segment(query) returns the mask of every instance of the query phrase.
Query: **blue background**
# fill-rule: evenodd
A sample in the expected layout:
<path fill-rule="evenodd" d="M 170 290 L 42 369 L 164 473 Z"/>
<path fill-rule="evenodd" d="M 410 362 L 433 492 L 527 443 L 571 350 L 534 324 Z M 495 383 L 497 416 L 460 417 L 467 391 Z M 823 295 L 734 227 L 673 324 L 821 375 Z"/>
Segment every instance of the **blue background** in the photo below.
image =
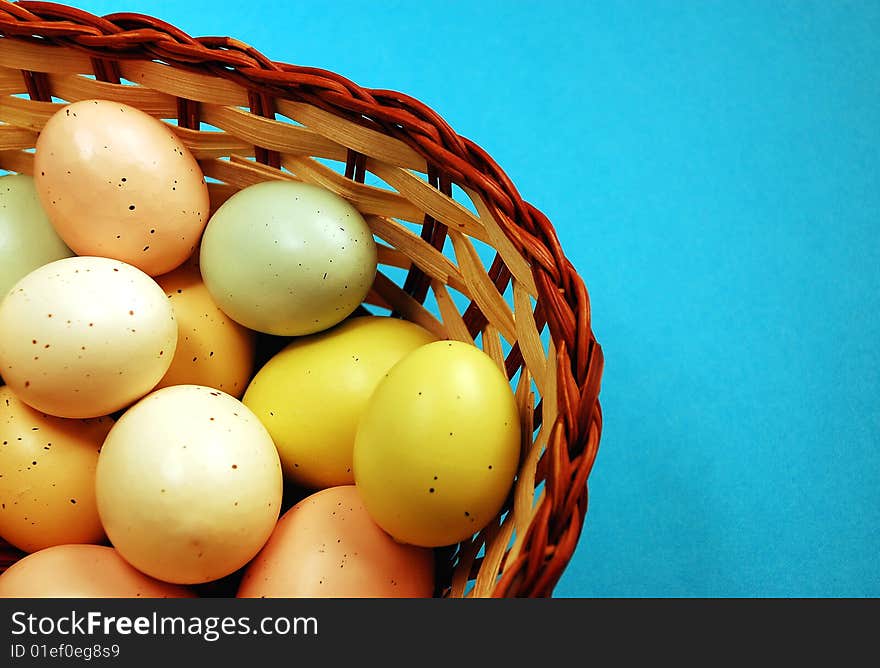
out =
<path fill-rule="evenodd" d="M 506 170 L 525 197 L 549 216 L 592 295 L 594 328 L 608 358 L 601 395 L 606 425 L 591 481 L 591 504 L 577 552 L 555 593 L 561 597 L 824 597 L 880 595 L 880 351 L 880 2 L 387 2 L 309 1 L 252 3 L 192 0 L 82 0 L 70 3 L 96 13 L 139 10 L 164 19 L 195 35 L 233 35 L 277 60 L 331 69 L 365 86 L 397 89 L 415 96 L 438 111 L 458 132 L 482 145 Z"/>

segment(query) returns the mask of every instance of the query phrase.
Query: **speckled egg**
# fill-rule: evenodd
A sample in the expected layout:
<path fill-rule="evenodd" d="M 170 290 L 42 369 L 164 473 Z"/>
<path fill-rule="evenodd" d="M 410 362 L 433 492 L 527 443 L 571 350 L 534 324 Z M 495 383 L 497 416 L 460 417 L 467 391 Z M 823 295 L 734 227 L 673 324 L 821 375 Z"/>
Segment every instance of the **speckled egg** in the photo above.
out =
<path fill-rule="evenodd" d="M 162 580 L 183 584 L 197 584 L 216 580 L 235 572 L 253 558 L 268 539 L 279 516 L 283 490 L 280 461 L 271 437 L 254 414 L 237 399 L 223 392 L 203 386 L 179 385 L 154 391 L 125 412 L 105 439 L 96 470 L 96 492 L 99 513 L 108 537 L 120 554 L 140 571 Z"/>
<path fill-rule="evenodd" d="M 207 185 L 198 162 L 169 126 L 134 107 L 104 100 L 83 100 L 63 107 L 50 118 L 38 137 L 34 165 L 34 177 L 39 195 L 50 220 L 60 236 L 78 255 L 95 255 L 122 260 L 153 276 L 168 272 L 183 263 L 196 247 L 209 217 L 209 199 Z"/>
<path fill-rule="evenodd" d="M 0 175 L 0 301 L 12 285 L 32 270 L 52 261 L 73 255 L 72 251 L 62 241 L 50 223 L 40 202 L 32 177 L 27 175 Z"/>
<path fill-rule="evenodd" d="M 178 344 L 170 367 L 155 389 L 173 385 L 191 384 L 207 386 L 224 391 L 238 398 L 243 394 L 253 371 L 256 333 L 232 320 L 219 309 L 202 281 L 198 267 L 188 262 L 177 269 L 156 279 L 167 295 L 178 323 Z"/>
<path fill-rule="evenodd" d="M 158 581 L 138 571 L 130 565 L 111 547 L 97 545 L 67 544 L 47 548 L 24 557 L 0 575 L 0 598 L 192 598 L 196 595 L 186 588 Z"/>
<path fill-rule="evenodd" d="M 8 387 L 0 387 L 0 509 L 0 537 L 21 550 L 29 552 L 64 543 L 99 543 L 105 539 L 95 500 L 95 468 L 102 443 L 113 424 L 111 417 L 80 420 L 63 419 L 41 413 L 21 402 Z"/>
<path fill-rule="evenodd" d="M 317 186 L 293 181 L 274 181 L 255 184 L 234 194 L 212 216 L 205 230 L 200 249 L 200 265 L 204 281 L 219 307 L 236 321 L 256 331 L 282 336 L 306 335 L 327 329 L 340 322 L 353 312 L 368 293 L 376 274 L 377 253 L 372 234 L 363 217 L 349 202 L 332 192 Z"/>
<path fill-rule="evenodd" d="M 431 550 L 398 543 L 376 525 L 365 509 L 357 489 L 352 484 L 324 489 L 302 500 L 283 515 L 266 545 L 246 569 L 237 594 L 238 598 L 386 598 L 432 597 L 434 588 L 434 558 Z"/>
<path fill-rule="evenodd" d="M 0 369 L 6 382 L 21 400 L 40 411 L 59 417 L 78 418 L 101 417 L 127 406 L 151 390 L 166 372 L 174 355 L 177 339 L 177 325 L 169 300 L 153 279 L 135 267 L 116 260 L 94 257 L 73 257 L 56 261 L 34 270 L 17 283 L 0 305 Z"/>
<path fill-rule="evenodd" d="M 422 346 L 401 359 L 379 383 L 366 406 L 358 426 L 353 453 L 354 478 L 369 513 L 381 527 L 399 541 L 426 547 L 438 547 L 461 542 L 486 526 L 501 509 L 513 483 L 520 458 L 520 423 L 516 401 L 507 378 L 488 355 L 475 346 L 457 341 L 438 341 Z"/>

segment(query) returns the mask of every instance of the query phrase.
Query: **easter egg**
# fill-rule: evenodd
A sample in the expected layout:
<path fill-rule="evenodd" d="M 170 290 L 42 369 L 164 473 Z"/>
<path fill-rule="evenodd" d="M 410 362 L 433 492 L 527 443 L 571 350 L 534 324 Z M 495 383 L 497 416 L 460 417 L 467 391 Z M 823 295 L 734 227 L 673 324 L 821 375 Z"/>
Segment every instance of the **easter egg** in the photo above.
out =
<path fill-rule="evenodd" d="M 31 408 L 18 399 L 9 387 L 0 387 L 0 513 L 0 537 L 22 551 L 33 552 L 54 545 L 70 543 L 100 543 L 106 538 L 98 515 L 95 496 L 95 471 L 100 448 L 114 421 L 109 417 L 79 420 L 65 419 L 47 415 Z"/>
<path fill-rule="evenodd" d="M 87 544 L 66 544 L 46 548 L 22 558 L 0 575 L 0 598 L 194 598 L 194 594 L 186 588 L 159 581 L 138 571 L 129 564 L 111 547 Z"/>
<path fill-rule="evenodd" d="M 368 598 L 391 597 L 395 598 L 432 597 L 434 585 L 434 558 L 431 550 L 398 543 L 378 527 L 366 511 L 355 485 L 345 485 L 321 490 L 302 500 L 284 514 L 277 524 L 269 540 L 257 557 L 248 564 L 237 593 L 238 598 Z"/>
<path fill-rule="evenodd" d="M 252 330 L 282 336 L 306 335 L 326 329 L 340 322 L 353 312 L 368 293 L 376 274 L 377 252 L 371 232 L 362 216 L 350 203 L 327 189 L 304 183 L 288 181 L 274 181 L 255 184 L 239 191 L 222 204 L 209 220 L 200 248 L 200 266 L 205 283 L 219 307 L 233 319 Z"/>
<path fill-rule="evenodd" d="M 72 257 L 55 261 L 32 271 L 17 283 L 0 305 L 0 369 L 6 382 L 20 399 L 37 410 L 60 417 L 87 418 L 107 415 L 129 405 L 150 391 L 166 372 L 174 355 L 177 339 L 177 325 L 168 298 L 154 280 L 139 269 L 120 261 L 98 257 Z"/>
<path fill-rule="evenodd" d="M 213 387 L 239 398 L 243 394 L 253 371 L 255 348 L 255 333 L 227 317 L 217 306 L 201 279 L 198 267 L 188 263 L 171 272 L 155 279 L 166 294 L 178 324 L 178 343 L 169 369 L 154 389 L 175 385 L 191 384 Z"/>
<path fill-rule="evenodd" d="M 96 471 L 97 508 L 108 537 L 120 554 L 139 570 L 160 580 L 182 584 L 199 584 L 225 577 L 245 565 L 265 544 L 279 516 L 282 497 L 282 475 L 278 454 L 268 433 L 254 414 L 232 395 L 204 386 L 178 385 L 154 391 L 125 412 L 110 431 L 101 450 Z"/>
<path fill-rule="evenodd" d="M 354 317 L 327 331 L 295 339 L 262 367 L 249 384 L 242 401 L 263 421 L 278 448 L 286 478 L 306 488 L 315 489 L 353 483 L 352 454 L 358 422 L 372 392 L 391 367 L 406 354 L 436 339 L 434 335 L 416 324 L 401 319 L 379 316 Z"/>
<path fill-rule="evenodd" d="M 429 548 L 458 543 L 480 530 L 500 511 L 513 483 L 520 457 L 520 425 L 515 398 L 507 379 L 489 356 L 474 346 L 455 341 L 438 341 L 418 348 L 398 362 L 374 390 L 358 426 L 353 455 L 355 481 L 369 513 L 381 527 L 399 541 Z"/>
<path fill-rule="evenodd" d="M 0 300 L 17 281 L 31 271 L 49 262 L 74 255 L 72 251 L 62 241 L 50 223 L 40 202 L 32 177 L 25 175 L 0 175 Z"/>
<path fill-rule="evenodd" d="M 207 186 L 199 164 L 170 126 L 134 107 L 106 100 L 83 100 L 64 106 L 49 119 L 38 137 L 34 162 L 34 177 L 40 199 L 55 229 L 68 246 L 78 254 L 114 258 L 135 266 L 152 276 L 168 272 L 183 263 L 193 252 L 208 220 L 210 206 Z"/>

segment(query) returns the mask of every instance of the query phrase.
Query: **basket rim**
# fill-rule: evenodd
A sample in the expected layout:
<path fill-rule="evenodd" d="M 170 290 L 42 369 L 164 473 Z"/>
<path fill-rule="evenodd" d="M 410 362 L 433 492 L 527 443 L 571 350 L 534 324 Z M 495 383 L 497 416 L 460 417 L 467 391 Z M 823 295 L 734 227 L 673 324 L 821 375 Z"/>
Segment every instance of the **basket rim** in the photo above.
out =
<path fill-rule="evenodd" d="M 551 510 L 540 514 L 527 531 L 534 534 L 529 550 L 524 550 L 515 563 L 506 565 L 494 595 L 551 595 L 579 540 L 587 508 L 587 482 L 601 439 L 602 417 L 599 395 L 605 357 L 592 329 L 589 296 L 583 280 L 565 254 L 550 219 L 523 198 L 500 166 L 476 143 L 457 134 L 437 112 L 415 98 L 396 91 L 363 87 L 329 70 L 274 61 L 242 41 L 229 37 L 193 37 L 167 22 L 145 14 L 117 13 L 99 17 L 68 5 L 27 0 L 0 0 L 0 38 L 25 41 L 36 45 L 69 47 L 88 55 L 97 79 L 119 84 L 119 62 L 129 60 L 153 60 L 173 68 L 229 80 L 247 90 L 250 113 L 273 118 L 277 100 L 304 103 L 404 143 L 426 161 L 429 183 L 450 197 L 452 182 L 471 188 L 480 195 L 509 241 L 529 264 L 538 294 L 538 305 L 556 349 L 558 414 L 542 460 Z M 39 72 L 24 71 L 23 75 L 32 100 L 51 100 L 46 77 Z M 178 99 L 178 121 L 184 128 L 199 129 L 199 104 L 192 100 Z M 441 249 L 446 236 L 443 224 L 427 219 L 421 236 Z M 496 261 L 488 274 L 502 294 L 511 276 L 502 262 Z M 425 278 L 412 271 L 405 288 L 417 298 L 428 290 Z M 467 326 L 478 332 L 486 322 L 480 310 L 471 308 L 464 315 Z M 257 161 L 277 168 L 277 153 L 257 147 Z M 352 151 L 350 162 L 363 168 L 364 155 Z"/>

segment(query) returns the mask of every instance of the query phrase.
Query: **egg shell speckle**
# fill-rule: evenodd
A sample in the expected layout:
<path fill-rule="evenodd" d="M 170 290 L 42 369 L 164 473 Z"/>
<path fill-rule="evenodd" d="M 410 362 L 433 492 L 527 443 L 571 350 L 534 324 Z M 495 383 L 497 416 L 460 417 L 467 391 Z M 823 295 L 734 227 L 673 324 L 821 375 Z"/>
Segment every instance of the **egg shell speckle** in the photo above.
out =
<path fill-rule="evenodd" d="M 96 257 L 71 257 L 44 265 L 21 279 L 0 304 L 0 368 L 7 383 L 22 401 L 43 412 L 60 417 L 85 418 L 107 415 L 129 405 L 151 390 L 168 369 L 176 347 L 177 324 L 165 294 L 153 279 L 135 267 L 116 260 Z"/>
<path fill-rule="evenodd" d="M 60 237 L 79 255 L 97 255 L 122 260 L 153 276 L 171 271 L 185 261 L 195 249 L 210 215 L 208 188 L 198 162 L 170 126 L 134 107 L 105 100 L 82 100 L 63 107 L 49 119 L 38 137 L 34 165 L 34 177 L 41 202 Z"/>

